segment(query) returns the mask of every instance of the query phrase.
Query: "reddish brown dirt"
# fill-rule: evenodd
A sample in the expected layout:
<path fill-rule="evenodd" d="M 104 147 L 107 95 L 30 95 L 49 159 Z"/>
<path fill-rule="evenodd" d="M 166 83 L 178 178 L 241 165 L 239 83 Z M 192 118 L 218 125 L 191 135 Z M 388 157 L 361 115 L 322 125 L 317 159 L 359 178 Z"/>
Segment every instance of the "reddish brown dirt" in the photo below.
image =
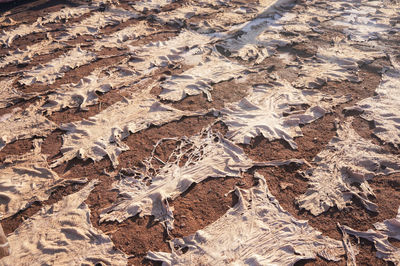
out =
<path fill-rule="evenodd" d="M 28 139 L 23 139 L 25 140 L 18 140 L 12 143 L 6 145 L 0 152 L 0 162 L 3 162 L 5 158 L 11 155 L 21 155 L 26 153 L 33 149 L 33 144 L 32 140 Z"/>
<path fill-rule="evenodd" d="M 237 203 L 237 199 L 235 195 L 231 193 L 237 186 L 244 189 L 251 188 L 254 184 L 254 182 L 252 174 L 245 173 L 242 178 L 210 178 L 194 186 L 185 192 L 171 203 L 174 208 L 175 228 L 172 232 L 172 237 L 182 237 L 190 235 L 210 224 L 226 213 L 226 211 Z"/>

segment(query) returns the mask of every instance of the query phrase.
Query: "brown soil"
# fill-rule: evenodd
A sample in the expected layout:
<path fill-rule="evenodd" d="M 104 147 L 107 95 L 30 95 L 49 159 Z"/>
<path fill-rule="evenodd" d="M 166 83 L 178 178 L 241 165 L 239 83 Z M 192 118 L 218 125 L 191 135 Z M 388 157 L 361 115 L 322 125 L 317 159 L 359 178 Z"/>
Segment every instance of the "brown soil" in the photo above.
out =
<path fill-rule="evenodd" d="M 6 145 L 0 152 L 0 162 L 3 162 L 5 158 L 11 155 L 22 155 L 28 152 L 32 149 L 33 149 L 33 144 L 32 140 L 28 139 L 23 139 L 25 140 L 18 140 L 12 143 Z"/>

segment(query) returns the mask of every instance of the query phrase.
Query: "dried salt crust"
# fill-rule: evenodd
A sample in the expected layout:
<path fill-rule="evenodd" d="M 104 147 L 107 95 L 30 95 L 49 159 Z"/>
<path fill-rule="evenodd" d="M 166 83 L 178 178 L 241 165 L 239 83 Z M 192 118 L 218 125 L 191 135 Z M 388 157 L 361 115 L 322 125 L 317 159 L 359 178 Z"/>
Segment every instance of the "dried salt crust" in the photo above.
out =
<path fill-rule="evenodd" d="M 139 179 L 132 176 L 126 176 L 114 185 L 114 189 L 119 191 L 119 199 L 113 205 L 102 212 L 100 222 L 109 221 L 116 221 L 121 222 L 140 213 L 140 215 L 153 215 L 157 221 L 163 222 L 169 231 L 173 226 L 173 210 L 168 207 L 168 199 L 174 199 L 189 188 L 194 183 L 198 183 L 210 177 L 241 177 L 242 172 L 247 170 L 254 166 L 272 166 L 288 164 L 293 162 L 298 163 L 304 163 L 300 160 L 277 161 L 262 163 L 254 162 L 248 158 L 242 149 L 219 134 L 208 130 L 190 138 L 185 138 L 180 139 L 180 143 L 170 157 L 158 171 L 154 170 L 151 165 L 152 157 L 142 163 L 147 166 L 147 172 L 141 174 Z M 187 159 L 181 166 L 183 157 Z M 157 174 L 148 174 L 151 171 Z M 151 184 L 147 185 L 148 180 Z"/>
<path fill-rule="evenodd" d="M 93 181 L 78 192 L 65 197 L 60 201 L 51 206 L 47 206 L 24 222 L 8 238 L 11 249 L 11 255 L 0 259 L 0 265 L 82 265 L 94 265 L 99 262 L 102 265 L 127 265 L 127 256 L 115 248 L 110 238 L 99 230 L 93 227 L 90 221 L 90 211 L 88 206 L 84 203 L 97 182 Z"/>
<path fill-rule="evenodd" d="M 64 42 L 74 39 L 79 35 L 95 35 L 103 28 L 108 25 L 121 22 L 114 16 L 112 20 L 103 19 L 103 23 L 97 23 L 90 26 L 90 30 L 87 29 L 88 25 L 91 21 L 78 22 L 77 25 L 68 26 L 67 30 L 68 34 L 63 35 L 54 40 L 49 33 L 47 36 L 47 40 L 28 46 L 24 50 L 18 49 L 9 53 L 9 55 L 3 57 L 0 63 L 0 68 L 4 67 L 10 64 L 21 64 L 30 62 L 35 55 L 44 55 L 49 54 L 53 51 L 61 48 L 65 46 Z M 100 39 L 95 39 L 92 45 L 89 49 L 96 51 L 100 51 L 104 48 L 127 48 L 127 44 L 129 40 L 156 33 L 149 27 L 146 21 L 139 21 L 137 24 L 129 26 L 113 33 Z M 98 13 L 90 20 L 100 20 L 99 15 L 105 13 Z M 119 20 L 125 20 L 127 16 L 122 16 Z"/>
<path fill-rule="evenodd" d="M 179 47 L 179 49 L 175 50 L 175 46 L 173 46 L 173 43 L 174 42 L 170 42 L 171 46 L 170 45 L 167 49 L 163 49 L 159 48 L 164 46 L 164 48 L 165 48 L 164 43 L 158 43 L 154 45 L 152 49 L 150 46 L 152 45 L 146 47 L 143 51 L 145 51 L 143 53 L 139 54 L 139 59 L 143 59 L 145 60 L 141 62 L 137 62 L 139 63 L 134 65 L 139 69 L 143 70 L 143 73 L 151 73 L 151 70 L 154 69 L 154 66 L 160 66 L 165 65 L 171 62 L 193 62 L 188 59 L 189 58 L 191 54 L 189 53 L 185 53 L 185 46 L 183 40 L 187 40 L 183 39 L 179 39 L 182 41 Z M 112 126 L 111 124 L 111 130 L 110 128 L 106 129 L 111 131 L 110 135 L 109 133 L 105 134 L 106 136 L 105 140 L 101 139 L 100 144 L 98 143 L 93 144 L 92 146 L 87 149 L 89 149 L 97 146 L 94 146 L 97 145 L 101 148 L 99 150 L 103 149 L 105 144 L 107 150 L 108 149 L 108 145 L 114 146 L 110 150 L 115 151 L 114 149 L 119 149 L 114 147 L 119 145 L 114 144 L 119 142 L 118 139 L 120 131 L 120 129 Z M 261 52 L 256 56 L 252 55 L 252 52 L 248 53 L 246 51 L 247 48 L 243 49 L 244 53 L 240 53 L 240 56 L 243 56 L 243 58 L 251 59 L 253 58 L 257 58 L 256 63 L 261 62 L 257 60 L 261 60 L 264 57 L 269 55 L 275 48 L 277 44 L 272 42 L 273 43 L 268 43 L 264 45 L 267 46 L 268 49 L 270 45 L 272 46 L 272 50 L 271 51 L 267 49 Z M 197 34 L 196 38 L 192 38 L 188 41 L 191 41 L 191 45 L 195 45 L 194 46 L 198 45 L 202 46 L 203 45 L 208 45 L 213 42 L 215 42 L 216 37 L 213 41 L 211 37 L 212 36 L 198 35 Z M 314 109 L 309 109 L 315 112 L 317 112 L 310 115 L 304 116 L 304 117 L 307 121 L 311 119 L 311 120 L 319 116 L 321 112 L 324 108 L 316 108 Z M 162 205 L 166 202 L 161 201 L 161 202 L 160 206 L 164 208 L 164 212 L 161 214 L 167 216 L 173 214 L 168 210 L 167 206 Z M 301 116 L 305 114 L 299 114 L 293 113 L 289 108 L 289 116 L 293 116 L 294 120 L 295 120 L 294 124 L 298 123 L 298 116 L 300 115 Z M 91 130 L 80 132 L 79 131 L 79 126 L 78 129 L 74 129 L 76 132 L 82 133 L 82 135 L 79 135 L 78 138 L 82 138 L 82 142 L 85 137 L 86 136 L 82 136 L 88 132 L 89 132 L 89 138 L 91 138 L 92 137 L 90 131 Z M 86 95 L 85 93 L 83 97 L 85 99 L 86 99 L 87 103 L 90 104 L 94 102 L 90 97 L 90 90 L 88 90 Z M 154 53 L 158 52 L 160 49 L 165 52 L 165 57 L 161 56 L 155 59 L 155 55 Z M 352 62 L 344 62 L 344 66 L 356 67 L 355 66 L 354 61 Z M 300 255 L 299 254 L 293 254 L 292 258 L 297 255 L 307 256 L 315 256 L 315 252 L 311 255 L 310 254 L 310 253 L 305 254 L 301 253 Z M 285 29 L 288 30 L 294 30 L 295 25 L 285 25 Z M 332 4 L 336 7 L 336 6 L 341 7 L 342 5 L 347 3 L 348 2 L 341 1 L 341 2 Z M 130 50 L 133 52 L 137 52 L 140 53 L 141 48 L 136 47 Z M 194 60 L 197 62 L 202 60 L 207 57 L 203 56 L 199 56 Z M 57 99 L 58 103 L 62 103 L 63 101 L 67 101 L 68 97 L 72 97 L 68 94 L 64 100 Z M 312 67 L 315 66 L 316 62 L 318 63 L 318 61 L 310 61 L 309 65 Z M 311 76 L 312 73 L 307 73 L 306 71 L 305 75 L 309 75 L 311 77 L 307 77 L 307 79 L 311 78 L 311 82 L 313 78 L 319 78 Z M 292 97 L 296 99 L 293 103 L 301 102 L 303 101 L 297 101 L 297 98 L 292 95 L 289 94 L 288 98 Z M 308 31 L 307 25 L 303 27 L 300 27 L 301 31 Z M 343 44 L 339 49 L 347 49 L 351 46 L 345 46 L 347 45 Z M 365 56 L 367 58 L 361 57 L 361 60 L 367 59 L 368 61 L 370 54 L 369 54 Z M 205 42 L 200 42 L 198 38 L 200 36 L 202 37 L 200 38 L 204 38 Z M 328 110 L 330 106 L 333 106 L 331 102 L 328 102 L 326 106 L 327 106 Z M 332 76 L 334 77 L 337 74 L 334 72 L 328 74 Z M 146 52 L 147 54 L 152 56 L 150 61 L 147 56 L 146 58 Z M 252 23 L 247 23 L 241 28 L 245 28 L 245 26 L 247 26 Z M 79 87 L 77 92 L 82 91 L 82 87 Z M 338 101 L 340 102 L 344 101 L 347 99 L 345 98 L 342 99 Z M 284 136 L 286 135 L 279 132 L 280 136 L 278 137 Z M 248 105 L 243 113 L 250 111 L 248 110 L 247 110 Z M 76 149 L 76 146 L 78 146 L 79 148 L 79 144 L 78 144 L 71 149 Z M 282 258 L 279 254 L 278 259 L 284 259 L 286 258 Z M 216 33 L 215 37 L 216 36 L 219 38 L 225 35 L 218 36 Z M 203 48 L 196 48 L 203 52 Z M 268 40 L 268 38 L 263 36 L 264 40 Z M 359 55 L 358 51 L 355 55 L 355 57 Z M 222 255 L 216 255 L 219 259 Z M 252 258 L 252 257 L 249 259 L 254 259 L 253 261 L 259 258 Z M 284 43 L 280 44 L 279 42 L 277 46 L 285 44 Z M 214 246 L 212 251 L 217 250 Z M 326 61 L 329 62 L 330 58 L 327 58 Z M 317 10 L 317 15 L 320 10 L 318 8 Z M 235 224 L 239 221 L 237 221 L 237 217 L 236 217 Z M 331 19 L 331 17 L 327 17 L 327 20 Z M 242 25 L 241 25 L 236 29 L 240 29 Z M 279 37 L 280 36 L 274 36 L 275 39 Z M 199 65 L 196 63 L 194 63 L 191 65 Z M 340 79 L 344 78 L 348 78 L 346 77 L 339 77 Z M 116 134 L 113 133 L 112 130 L 115 130 Z M 211 230 L 212 233 L 217 231 Z M 169 256 L 168 254 L 168 259 L 170 259 L 170 254 Z M 249 51 L 255 47 L 250 47 L 251 48 Z M 94 128 L 95 126 L 92 127 L 90 126 L 87 127 Z M 99 138 L 103 138 L 104 134 L 103 135 Z M 159 256 L 164 256 L 164 253 Z M 264 88 L 264 95 L 266 90 Z M 239 12 L 236 14 L 240 14 L 240 10 Z M 236 19 L 235 21 L 232 23 L 236 23 Z M 268 34 L 264 35 L 268 37 Z M 349 41 L 348 44 L 352 44 Z M 191 49 L 192 52 L 195 49 Z M 92 86 L 95 83 L 91 83 Z M 309 252 L 309 249 L 305 250 Z M 286 104 L 285 102 L 286 106 L 287 108 L 287 102 Z M 87 123 L 87 121 L 84 123 L 83 124 Z M 176 255 L 171 255 L 171 256 L 175 256 Z M 282 114 L 284 113 L 282 110 Z M 85 129 L 86 125 L 84 125 Z M 219 249 L 220 245 L 218 245 Z M 101 119 L 97 120 L 100 121 Z M 254 130 L 257 131 L 258 129 Z M 341 50 L 338 51 L 341 52 Z M 333 59 L 336 60 L 336 58 Z M 117 141 L 114 140 L 117 139 Z M 195 33 L 190 33 L 193 34 Z M 326 63 L 325 61 L 324 64 Z M 281 86 L 283 85 L 278 85 Z M 312 98 L 314 97 L 309 97 Z M 306 99 L 309 100 L 311 99 Z M 114 105 L 113 108 L 115 107 Z M 182 255 L 185 256 L 187 255 Z"/>
<path fill-rule="evenodd" d="M 102 12 L 95 12 L 89 17 L 71 26 L 66 30 L 65 34 L 57 38 L 60 41 L 72 39 L 76 36 L 81 35 L 95 35 L 103 28 L 110 25 L 117 25 L 130 19 L 137 18 L 139 15 L 135 12 L 118 8 L 112 7 Z"/>
<path fill-rule="evenodd" d="M 2 58 L 2 62 L 0 62 L 0 68 L 8 65 L 9 64 L 20 64 L 30 62 L 35 55 L 41 55 L 48 54 L 57 49 L 65 46 L 64 42 L 74 39 L 80 35 L 97 35 L 102 28 L 111 25 L 116 25 L 129 19 L 138 17 L 135 13 L 115 8 L 110 8 L 103 12 L 97 12 L 82 21 L 67 26 L 64 34 L 55 39 L 51 38 L 51 34 L 47 34 L 47 40 L 28 46 L 22 50 L 18 49 L 9 53 L 9 55 Z M 94 40 L 92 46 L 95 51 L 99 51 L 103 48 L 113 48 L 115 47 L 122 48 L 122 44 L 130 39 L 136 38 L 140 36 L 153 33 L 145 21 L 141 21 L 133 26 L 129 26 L 110 35 L 103 38 Z"/>
<path fill-rule="evenodd" d="M 276 53 L 276 48 L 286 46 L 294 42 L 304 42 L 307 38 L 305 32 L 323 32 L 323 25 L 312 19 L 318 11 L 325 12 L 321 10 L 316 11 L 314 5 L 310 11 L 302 12 L 299 14 L 289 12 L 281 16 L 276 14 L 272 17 L 255 19 L 240 28 L 241 34 L 237 37 L 233 38 L 229 38 L 221 43 L 223 49 L 229 52 L 229 57 L 237 57 L 247 61 L 253 61 L 257 64 L 261 63 L 264 59 Z M 361 47 L 357 50 L 350 41 L 337 39 L 333 46 L 320 48 L 317 54 L 311 58 L 292 60 L 286 62 L 290 67 L 297 69 L 299 78 L 292 84 L 297 87 L 317 88 L 329 81 L 345 81 L 358 82 L 358 64 L 368 63 L 377 58 L 386 57 L 385 53 L 378 50 L 374 47 L 369 48 Z M 284 31 L 294 32 L 299 31 L 304 33 L 295 37 L 291 36 L 289 37 L 283 34 Z M 333 14 L 325 14 L 330 18 Z"/>
<path fill-rule="evenodd" d="M 155 16 L 156 21 L 162 24 L 176 25 L 177 24 L 182 27 L 185 25 L 186 20 L 199 15 L 206 16 L 217 13 L 219 11 L 214 9 L 206 7 L 203 7 L 195 5 L 184 5 L 184 6 L 174 9 L 170 11 L 160 13 L 156 15 Z"/>
<path fill-rule="evenodd" d="M 98 97 L 97 92 L 105 93 L 111 90 L 113 86 L 111 79 L 103 74 L 104 69 L 95 69 L 90 75 L 86 77 L 81 79 L 78 83 L 64 84 L 60 86 L 60 92 L 52 93 L 48 95 L 45 103 L 39 108 L 48 114 L 68 108 L 78 107 L 82 110 L 86 110 L 88 106 L 96 104 L 98 101 Z"/>
<path fill-rule="evenodd" d="M 104 156 L 108 156 L 112 162 L 114 166 L 118 165 L 118 155 L 123 151 L 129 150 L 129 147 L 121 141 L 131 134 L 147 128 L 153 125 L 161 125 L 169 122 L 178 120 L 184 116 L 202 115 L 205 113 L 181 111 L 165 105 L 152 98 L 149 98 L 149 90 L 132 95 L 131 99 L 126 99 L 111 106 L 94 116 L 78 122 L 74 122 L 61 125 L 60 128 L 66 132 L 63 136 L 63 145 L 61 149 L 63 156 L 51 163 L 52 168 L 76 157 L 83 159 L 91 159 L 95 161 L 101 160 Z"/>
<path fill-rule="evenodd" d="M 132 5 L 133 8 L 140 12 L 145 12 L 153 10 L 159 10 L 163 7 L 176 1 L 174 0 L 142 0 L 138 1 L 135 1 Z"/>
<path fill-rule="evenodd" d="M 180 239 L 171 240 L 172 253 L 156 252 L 148 252 L 147 259 L 163 262 L 164 265 L 292 265 L 299 260 L 308 259 L 314 259 L 317 255 L 328 260 L 339 261 L 344 252 L 343 246 L 341 242 L 324 236 L 318 231 L 309 226 L 307 222 L 298 220 L 284 210 L 270 192 L 263 177 L 256 173 L 255 177 L 259 177 L 259 186 L 247 190 L 235 189 L 240 201 L 224 215 L 215 222 L 203 229 L 198 231 L 193 235 Z"/>
<path fill-rule="evenodd" d="M 57 79 L 63 77 L 67 71 L 89 63 L 93 61 L 97 58 L 96 54 L 83 50 L 79 47 L 73 49 L 66 54 L 57 58 L 56 58 L 44 65 L 41 65 L 23 73 L 24 77 L 18 80 L 19 84 L 30 85 L 37 83 L 40 83 L 49 85 L 54 83 Z"/>
<path fill-rule="evenodd" d="M 3 108 L 7 107 L 13 103 L 19 101 L 19 100 L 32 97 L 36 95 L 35 93 L 30 94 L 22 93 L 17 90 L 16 91 L 13 87 L 13 83 L 16 81 L 13 79 L 7 79 L 0 81 L 0 108 Z M 0 117 L 0 122 L 4 120 L 6 118 Z"/>
<path fill-rule="evenodd" d="M 342 240 L 344 248 L 346 252 L 346 254 L 347 266 L 357 266 L 356 259 L 356 255 L 358 254 L 358 250 L 354 248 L 349 237 L 349 236 L 340 224 L 338 224 L 338 226 L 341 231 L 343 237 Z"/>
<path fill-rule="evenodd" d="M 338 82 L 342 81 L 359 82 L 358 71 L 359 69 L 358 64 L 371 62 L 377 58 L 381 58 L 386 57 L 384 53 L 377 51 L 363 51 L 355 48 L 344 42 L 340 42 L 330 47 L 319 48 L 317 54 L 310 59 L 299 60 L 297 65 L 292 66 L 299 69 L 298 72 L 299 78 L 292 84 L 295 86 L 300 88 L 304 87 L 309 88 L 318 88 L 327 83 L 333 81 Z"/>
<path fill-rule="evenodd" d="M 21 24 L 16 28 L 7 32 L 3 31 L 0 35 L 0 44 L 5 45 L 9 47 L 15 39 L 34 33 L 45 32 L 49 29 L 44 26 L 46 24 L 60 22 L 63 20 L 67 20 L 71 18 L 78 17 L 90 12 L 99 7 L 96 5 L 91 6 L 84 5 L 76 7 L 67 7 L 60 10 L 56 12 L 53 12 L 44 17 L 39 17 L 35 23 L 29 24 Z"/>
<path fill-rule="evenodd" d="M 341 27 L 351 41 L 352 40 L 359 42 L 365 42 L 382 38 L 386 38 L 389 32 L 400 31 L 400 23 L 394 24 L 394 25 L 390 23 L 390 19 L 397 15 L 400 10 L 399 6 L 395 4 L 391 4 L 387 0 L 385 4 L 384 1 L 371 1 L 365 2 L 341 1 L 342 6 L 345 7 L 345 12 L 341 12 L 331 9 L 332 13 L 331 13 L 334 18 L 330 23 L 332 25 Z M 339 12 L 340 16 L 336 16 Z"/>
<path fill-rule="evenodd" d="M 2 201 L 0 205 L 0 217 L 3 219 L 9 217 L 26 208 L 36 201 L 43 201 L 48 199 L 53 189 L 58 186 L 62 186 L 64 181 L 54 172 L 49 168 L 46 156 L 41 154 L 40 143 L 35 142 L 35 149 L 23 155 L 15 156 L 10 156 L 5 159 L 4 164 L 0 168 L 0 197 Z"/>
<path fill-rule="evenodd" d="M 400 92 L 400 68 L 393 68 L 387 70 L 383 75 L 380 85 L 376 90 L 376 96 L 365 99 L 359 102 L 356 107 L 348 109 L 354 109 L 360 112 L 362 112 L 361 117 L 368 121 L 373 122 L 375 126 L 373 133 L 377 137 L 384 142 L 393 144 L 395 146 L 400 147 Z"/>
<path fill-rule="evenodd" d="M 368 210 L 373 211 L 378 211 L 378 206 L 369 200 L 367 196 L 374 196 L 373 190 L 369 185 L 367 181 L 379 175 L 388 175 L 393 173 L 400 172 L 400 157 L 387 153 L 379 146 L 374 144 L 370 141 L 362 138 L 352 129 L 351 120 L 339 125 L 337 131 L 337 137 L 333 138 L 324 150 L 317 155 L 312 162 L 316 166 L 306 171 L 304 177 L 310 180 L 308 191 L 298 199 L 299 207 L 309 210 L 315 216 L 327 211 L 331 207 L 337 206 L 340 211 L 350 203 L 353 196 L 359 199 Z"/>
<path fill-rule="evenodd" d="M 49 54 L 53 51 L 57 49 L 62 49 L 63 45 L 59 43 L 52 40 L 50 35 L 48 34 L 48 39 L 31 45 L 22 50 L 18 48 L 16 50 L 12 51 L 8 55 L 1 58 L 0 69 L 10 64 L 22 64 L 30 62 L 33 57 L 37 55 Z"/>
<path fill-rule="evenodd" d="M 227 1 L 192 1 L 194 4 L 186 4 L 178 8 L 171 11 L 161 13 L 156 15 L 154 19 L 163 24 L 178 24 L 183 26 L 187 19 L 200 15 L 203 17 L 211 17 L 208 19 L 203 19 L 195 23 L 189 23 L 190 28 L 202 33 L 221 32 L 230 30 L 231 26 L 240 24 L 252 19 L 262 14 L 264 16 L 268 13 L 272 12 L 274 7 L 280 6 L 293 1 L 287 0 L 265 0 L 258 3 L 245 1 L 241 2 Z"/>
<path fill-rule="evenodd" d="M 253 61 L 257 64 L 261 63 L 266 58 L 277 52 L 275 48 L 286 46 L 290 44 L 297 39 L 293 37 L 289 38 L 279 33 L 283 31 L 283 27 L 291 18 L 291 13 L 287 13 L 282 16 L 276 14 L 270 17 L 262 18 L 257 18 L 241 25 L 236 30 L 240 30 L 241 34 L 233 37 L 229 36 L 220 44 L 225 50 L 229 52 L 229 57 L 238 57 L 246 61 Z"/>
<path fill-rule="evenodd" d="M 224 4 L 230 8 L 223 11 L 214 15 L 209 19 L 199 23 L 199 25 L 195 25 L 198 29 L 199 32 L 223 32 L 230 34 L 240 31 L 244 27 L 252 20 L 269 16 L 274 16 L 274 13 L 279 9 L 283 7 L 289 6 L 295 1 L 291 0 L 261 0 L 256 4 L 249 1 L 244 1 L 240 3 L 235 3 L 232 1 L 225 1 Z"/>
<path fill-rule="evenodd" d="M 200 58 L 205 52 L 204 47 L 214 42 L 214 38 L 212 36 L 199 34 L 193 31 L 183 30 L 180 34 L 166 41 L 161 41 L 148 44 L 142 47 L 130 46 L 130 50 L 138 59 L 133 66 L 139 71 L 150 71 L 156 67 L 162 67 L 181 62 L 184 62 L 190 65 L 196 65 L 199 63 L 195 60 L 196 63 L 190 63 L 194 60 L 190 57 Z M 192 52 L 193 50 L 200 54 L 199 56 L 195 56 Z"/>
<path fill-rule="evenodd" d="M 234 63 L 221 57 L 211 56 L 205 59 L 203 63 L 191 68 L 179 75 L 169 77 L 164 81 L 160 85 L 163 89 L 159 96 L 162 100 L 179 101 L 190 95 L 197 95 L 203 93 L 207 96 L 208 101 L 212 101 L 211 93 L 210 92 L 212 89 L 211 85 L 217 83 L 239 77 L 246 69 L 245 67 Z"/>
<path fill-rule="evenodd" d="M 147 21 L 139 21 L 133 25 L 128 26 L 111 34 L 100 39 L 96 39 L 90 49 L 92 49 L 96 51 L 100 51 L 104 48 L 116 48 L 120 49 L 129 47 L 126 45 L 130 40 L 137 39 L 141 37 L 149 36 L 160 31 L 154 30 L 148 23 Z"/>
<path fill-rule="evenodd" d="M 278 78 L 276 82 L 272 82 L 268 84 L 260 85 L 252 89 L 251 94 L 238 102 L 227 105 L 221 112 L 222 116 L 221 121 L 228 126 L 227 137 L 237 143 L 249 144 L 251 139 L 259 135 L 262 135 L 269 140 L 284 139 L 293 149 L 297 149 L 297 145 L 293 138 L 303 135 L 299 125 L 308 124 L 330 112 L 332 107 L 350 100 L 349 96 L 335 97 L 311 90 L 300 90 L 295 88 L 285 81 Z M 307 105 L 310 107 L 303 111 L 292 111 L 292 107 Z"/>
<path fill-rule="evenodd" d="M 388 238 L 392 238 L 400 241 L 400 207 L 396 218 L 386 220 L 380 223 L 375 223 L 374 226 L 376 230 L 370 229 L 365 232 L 358 231 L 351 228 L 347 226 L 343 226 L 344 231 L 359 238 L 360 237 L 368 240 L 373 243 L 377 251 L 376 254 L 377 257 L 394 263 L 396 265 L 400 265 L 400 249 L 394 246 L 389 242 Z"/>
<path fill-rule="evenodd" d="M 10 249 L 9 244 L 6 237 L 2 227 L 0 223 L 0 259 L 6 256 L 10 255 Z"/>
<path fill-rule="evenodd" d="M 8 113 L 0 117 L 0 150 L 4 148 L 5 145 L 20 139 L 27 139 L 31 138 L 35 136 L 46 136 L 51 133 L 51 131 L 57 128 L 56 124 L 49 120 L 37 111 L 38 107 L 37 105 L 30 105 L 27 109 L 22 111 L 18 109 L 14 109 L 13 113 Z"/>
<path fill-rule="evenodd" d="M 115 143 L 112 131 L 123 132 L 123 138 L 129 135 L 128 130 L 133 133 L 146 128 L 152 124 L 160 125 L 171 121 L 180 119 L 182 116 L 199 115 L 204 113 L 190 112 L 183 112 L 160 104 L 154 99 L 148 98 L 148 92 L 142 92 L 141 96 L 137 95 L 131 97 L 136 98 L 133 102 L 129 100 L 125 102 L 117 103 L 96 116 L 84 121 L 60 126 L 68 131 L 64 137 L 64 144 L 62 150 L 64 156 L 55 162 L 52 167 L 77 156 L 83 159 L 91 158 L 96 161 L 107 155 L 117 165 L 117 156 L 124 150 L 129 148 L 121 142 Z M 198 47 L 207 43 L 211 40 L 208 36 L 203 37 L 195 33 L 186 31 L 168 41 L 149 44 L 142 48 L 130 47 L 137 58 L 143 58 L 143 61 L 122 63 L 116 66 L 117 71 L 104 77 L 99 77 L 97 71 L 77 84 L 70 84 L 63 86 L 64 92 L 57 93 L 49 95 L 47 103 L 40 108 L 49 113 L 70 106 L 84 108 L 91 104 L 95 104 L 97 100 L 96 91 L 106 92 L 112 88 L 119 88 L 144 79 L 147 75 L 151 75 L 157 67 L 184 61 L 188 58 L 193 59 L 187 51 L 187 47 Z M 123 128 L 127 126 L 131 129 L 114 129 L 114 126 Z M 195 52 L 199 52 L 201 57 L 201 50 L 195 49 Z M 123 114 L 123 119 L 115 119 Z M 151 109 L 151 113 L 142 115 Z M 135 124 L 135 119 L 141 120 Z M 87 131 L 94 131 L 86 135 Z M 110 134 L 110 138 L 104 137 Z M 88 137 L 93 139 L 88 141 Z M 128 110 L 124 109 L 129 106 Z"/>

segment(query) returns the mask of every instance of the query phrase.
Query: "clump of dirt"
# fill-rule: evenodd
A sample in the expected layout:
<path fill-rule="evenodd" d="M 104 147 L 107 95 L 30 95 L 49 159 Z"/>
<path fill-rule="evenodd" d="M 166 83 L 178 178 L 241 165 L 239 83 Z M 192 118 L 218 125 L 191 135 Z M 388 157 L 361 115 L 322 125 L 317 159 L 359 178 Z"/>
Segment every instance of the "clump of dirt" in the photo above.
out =
<path fill-rule="evenodd" d="M 34 148 L 32 139 L 24 139 L 22 140 L 18 140 L 12 143 L 7 144 L 0 152 L 0 162 L 3 162 L 6 157 L 13 155 L 22 155 L 28 152 L 32 149 Z"/>
<path fill-rule="evenodd" d="M 234 178 L 230 177 L 222 178 L 209 178 L 202 182 L 193 186 L 169 204 L 174 207 L 175 229 L 171 231 L 171 236 L 176 237 L 182 237 L 190 235 L 212 223 L 225 214 L 227 210 L 237 203 L 237 199 L 235 195 L 231 193 L 236 187 L 244 189 L 251 188 L 254 184 L 253 175 L 249 173 L 244 173 L 242 178 Z"/>

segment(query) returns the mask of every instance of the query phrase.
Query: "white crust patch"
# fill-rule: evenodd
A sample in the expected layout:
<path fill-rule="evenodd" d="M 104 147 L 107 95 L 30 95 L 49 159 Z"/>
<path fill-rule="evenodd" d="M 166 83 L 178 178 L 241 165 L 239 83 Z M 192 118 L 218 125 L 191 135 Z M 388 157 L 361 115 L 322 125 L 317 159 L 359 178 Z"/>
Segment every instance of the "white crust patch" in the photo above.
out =
<path fill-rule="evenodd" d="M 316 156 L 313 161 L 315 167 L 306 171 L 304 177 L 310 180 L 310 186 L 304 195 L 298 199 L 299 207 L 309 210 L 314 215 L 318 215 L 326 211 L 330 208 L 336 206 L 341 210 L 349 204 L 353 196 L 359 199 L 368 210 L 373 211 L 378 211 L 378 206 L 369 200 L 367 196 L 375 196 L 367 181 L 379 175 L 385 175 L 400 172 L 400 157 L 384 152 L 383 148 L 371 142 L 360 137 L 351 126 L 351 120 L 339 126 L 336 137 L 332 139 L 325 149 Z"/>
<path fill-rule="evenodd" d="M 168 265 L 228 265 L 292 265 L 296 262 L 303 259 L 314 259 L 317 255 L 329 260 L 338 261 L 340 256 L 345 253 L 341 242 L 325 237 L 318 231 L 309 226 L 307 222 L 296 219 L 282 208 L 270 192 L 263 177 L 255 173 L 259 180 L 259 186 L 246 190 L 235 190 L 240 201 L 223 216 L 215 222 L 203 229 L 198 231 L 193 235 L 180 239 L 174 239 L 171 244 L 172 253 L 156 252 L 149 252 L 146 258 L 162 262 Z M 181 251 L 188 248 L 186 252 Z"/>
<path fill-rule="evenodd" d="M 84 203 L 97 182 L 93 181 L 78 192 L 65 197 L 60 201 L 51 206 L 47 206 L 24 222 L 8 238 L 11 249 L 11 255 L 0 260 L 0 265 L 51 265 L 55 263 L 61 265 L 93 265 L 97 263 L 101 263 L 107 265 L 127 265 L 127 256 L 115 248 L 110 238 L 99 230 L 93 227 L 90 221 L 90 211 L 88 206 Z"/>

